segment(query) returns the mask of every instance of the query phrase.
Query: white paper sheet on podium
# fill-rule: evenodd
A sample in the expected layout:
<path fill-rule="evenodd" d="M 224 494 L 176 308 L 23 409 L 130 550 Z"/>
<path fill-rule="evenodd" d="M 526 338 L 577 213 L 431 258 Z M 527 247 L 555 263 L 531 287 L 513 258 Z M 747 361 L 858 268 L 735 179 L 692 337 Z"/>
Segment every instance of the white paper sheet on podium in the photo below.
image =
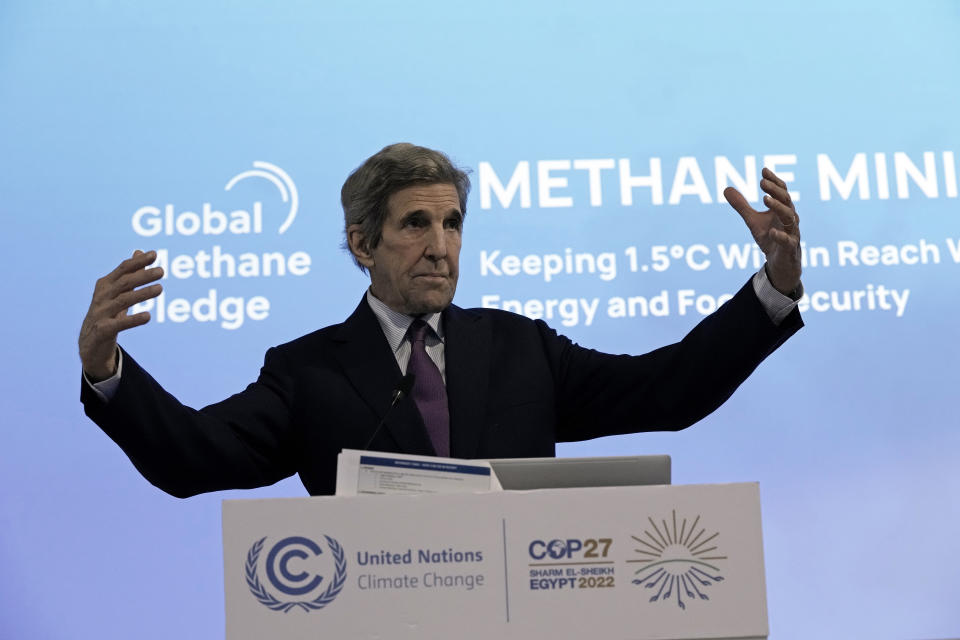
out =
<path fill-rule="evenodd" d="M 482 461 L 353 450 L 345 449 L 338 456 L 336 496 L 349 496 L 365 494 L 388 495 L 430 494 L 499 491 L 501 487 L 488 462 Z"/>

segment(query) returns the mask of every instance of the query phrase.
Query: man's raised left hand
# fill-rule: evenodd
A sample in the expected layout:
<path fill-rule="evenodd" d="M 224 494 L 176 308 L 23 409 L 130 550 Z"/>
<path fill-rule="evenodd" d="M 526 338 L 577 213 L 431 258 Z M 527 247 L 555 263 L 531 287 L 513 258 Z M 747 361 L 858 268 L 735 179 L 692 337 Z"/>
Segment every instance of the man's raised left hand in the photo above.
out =
<path fill-rule="evenodd" d="M 799 286 L 801 273 L 801 258 L 799 217 L 791 200 L 787 186 L 771 169 L 763 168 L 760 187 L 766 194 L 763 200 L 768 209 L 763 211 L 753 209 L 742 194 L 734 187 L 727 187 L 723 193 L 729 204 L 740 214 L 767 260 L 767 275 L 772 285 L 780 292 L 789 295 Z"/>

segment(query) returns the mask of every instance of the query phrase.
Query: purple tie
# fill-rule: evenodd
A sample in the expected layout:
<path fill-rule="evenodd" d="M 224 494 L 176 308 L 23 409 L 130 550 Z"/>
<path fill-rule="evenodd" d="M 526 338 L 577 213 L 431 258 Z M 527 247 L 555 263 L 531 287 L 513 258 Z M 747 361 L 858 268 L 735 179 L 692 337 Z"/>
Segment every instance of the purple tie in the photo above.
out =
<path fill-rule="evenodd" d="M 444 382 L 438 368 L 428 355 L 425 346 L 425 337 L 431 329 L 424 321 L 418 318 L 411 325 L 408 331 L 408 338 L 411 343 L 411 352 L 407 372 L 414 374 L 415 380 L 412 395 L 423 419 L 429 436 L 437 456 L 449 457 L 449 416 L 447 396 Z"/>

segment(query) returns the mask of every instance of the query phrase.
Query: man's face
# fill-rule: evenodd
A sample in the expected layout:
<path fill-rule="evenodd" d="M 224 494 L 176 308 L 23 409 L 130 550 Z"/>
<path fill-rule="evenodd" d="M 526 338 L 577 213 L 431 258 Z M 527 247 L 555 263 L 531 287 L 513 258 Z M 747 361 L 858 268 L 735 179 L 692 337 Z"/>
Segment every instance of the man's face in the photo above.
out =
<path fill-rule="evenodd" d="M 442 311 L 451 303 L 456 289 L 463 217 L 456 188 L 451 184 L 427 184 L 408 187 L 391 195 L 388 201 L 388 214 L 383 226 L 381 242 L 375 247 L 357 258 L 370 271 L 372 293 L 395 311 L 415 315 Z"/>

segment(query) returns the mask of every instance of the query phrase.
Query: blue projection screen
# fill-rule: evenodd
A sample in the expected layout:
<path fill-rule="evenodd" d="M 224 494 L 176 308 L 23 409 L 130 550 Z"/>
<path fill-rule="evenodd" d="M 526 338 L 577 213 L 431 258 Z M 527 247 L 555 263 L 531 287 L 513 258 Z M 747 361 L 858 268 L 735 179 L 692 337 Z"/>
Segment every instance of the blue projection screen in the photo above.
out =
<path fill-rule="evenodd" d="M 960 144 L 960 5 L 950 2 L 641 3 L 637 2 L 411 3 L 7 2 L 0 5 L 0 201 L 4 314 L 0 528 L 0 638 L 215 638 L 224 634 L 220 500 L 305 494 L 296 477 L 263 489 L 175 499 L 153 488 L 82 412 L 76 338 L 95 282 L 135 249 L 157 249 L 168 272 L 150 324 L 123 335 L 121 342 L 168 390 L 193 407 L 220 400 L 255 379 L 267 348 L 347 317 L 367 284 L 343 250 L 339 186 L 353 168 L 387 143 L 410 141 L 444 150 L 473 173 L 456 303 L 504 308 L 541 318 L 579 343 L 606 351 L 641 353 L 675 341 L 763 265 L 744 224 L 719 193 L 732 184 L 757 204 L 759 170 L 772 166 L 794 191 L 805 241 L 803 330 L 765 362 L 720 410 L 684 432 L 639 434 L 561 446 L 561 455 L 671 454 L 676 483 L 760 481 L 771 638 L 938 638 L 960 634 L 957 540 L 960 530 L 957 403 Z"/>

